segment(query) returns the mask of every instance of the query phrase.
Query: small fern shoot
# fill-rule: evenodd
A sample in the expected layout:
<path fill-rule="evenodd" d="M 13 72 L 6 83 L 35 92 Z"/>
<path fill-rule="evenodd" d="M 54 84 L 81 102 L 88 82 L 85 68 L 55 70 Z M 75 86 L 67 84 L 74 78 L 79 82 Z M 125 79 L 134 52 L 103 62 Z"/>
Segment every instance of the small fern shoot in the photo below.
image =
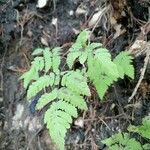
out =
<path fill-rule="evenodd" d="M 141 150 L 143 149 L 140 143 L 138 141 L 137 142 L 135 138 L 130 138 L 130 135 L 127 133 L 120 133 L 116 134 L 112 135 L 113 136 L 102 141 L 101 141 L 104 145 L 105 143 L 107 147 L 108 145 L 109 150 Z"/>
<path fill-rule="evenodd" d="M 138 126 L 131 125 L 128 127 L 128 131 L 131 132 L 137 133 L 141 135 L 141 136 L 150 140 L 150 116 L 145 116 L 147 117 L 143 118 L 142 123 L 142 125 Z"/>

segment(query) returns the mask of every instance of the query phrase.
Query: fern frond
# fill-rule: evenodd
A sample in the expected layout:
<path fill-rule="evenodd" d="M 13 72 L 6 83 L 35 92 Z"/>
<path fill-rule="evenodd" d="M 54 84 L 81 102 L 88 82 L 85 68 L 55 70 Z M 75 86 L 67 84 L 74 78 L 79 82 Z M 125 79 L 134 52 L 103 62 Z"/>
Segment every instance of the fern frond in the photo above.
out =
<path fill-rule="evenodd" d="M 57 48 L 52 49 L 52 64 L 53 72 L 57 74 L 60 72 L 59 69 L 59 68 L 61 61 L 60 52 L 61 48 L 59 47 L 55 47 Z"/>
<path fill-rule="evenodd" d="M 45 71 L 46 73 L 51 69 L 52 65 L 52 54 L 49 48 L 45 48 L 44 52 L 43 50 L 43 55 L 45 63 Z"/>
<path fill-rule="evenodd" d="M 92 95 L 90 93 L 90 90 L 87 84 L 87 80 L 86 77 L 85 77 L 78 71 L 69 71 L 68 73 L 63 76 L 62 81 L 62 86 L 66 86 L 66 87 L 74 92 L 84 95 L 88 96 Z"/>
<path fill-rule="evenodd" d="M 90 79 L 93 83 L 96 88 L 97 91 L 100 98 L 103 99 L 103 97 L 105 93 L 111 84 L 118 79 L 117 74 L 115 73 L 110 73 L 102 66 L 106 66 L 106 64 L 103 65 L 103 62 L 99 61 L 99 59 L 95 59 L 93 55 L 91 54 L 89 54 L 88 59 L 88 69 L 87 74 Z M 109 57 L 110 57 L 107 53 L 105 54 Z"/>
<path fill-rule="evenodd" d="M 102 72 L 103 72 L 109 75 L 114 76 L 118 78 L 119 76 L 116 64 L 115 65 L 111 59 L 111 56 L 108 50 L 104 48 L 99 48 L 101 49 L 96 49 L 94 52 L 94 59 L 96 59 L 99 63 L 99 64 L 101 67 Z"/>
<path fill-rule="evenodd" d="M 85 62 L 87 58 L 86 43 L 89 37 L 89 31 L 84 30 L 84 31 L 81 32 L 78 37 L 76 41 L 71 47 L 69 50 L 69 52 L 67 56 L 67 61 L 66 59 L 67 64 L 69 67 L 71 69 L 76 59 L 79 58 L 79 62 L 82 64 L 84 64 L 84 62 Z"/>
<path fill-rule="evenodd" d="M 131 125 L 128 127 L 128 131 L 137 133 L 141 135 L 141 136 L 145 138 L 150 139 L 150 116 L 145 116 L 147 117 L 143 118 L 142 123 L 142 125 L 138 126 Z"/>
<path fill-rule="evenodd" d="M 43 50 L 42 48 L 37 48 L 33 51 L 32 55 L 34 56 L 42 54 Z"/>
<path fill-rule="evenodd" d="M 77 111 L 75 107 L 68 103 L 63 101 L 59 101 L 57 102 L 53 102 L 50 108 L 50 109 L 47 110 L 44 117 L 44 122 L 45 124 L 46 122 L 49 133 L 54 142 L 55 142 L 60 150 L 64 150 L 65 140 L 65 136 L 68 128 L 70 128 L 70 124 L 72 121 L 72 117 L 77 117 Z"/>
<path fill-rule="evenodd" d="M 89 52 L 90 51 L 94 51 L 93 50 L 101 47 L 103 45 L 100 43 L 93 43 L 89 44 L 87 48 Z"/>
<path fill-rule="evenodd" d="M 54 84 L 55 77 L 54 73 L 50 73 L 50 75 L 45 75 L 41 77 L 36 81 L 32 83 L 29 87 L 28 91 L 27 92 L 27 98 L 29 99 L 34 96 L 40 91 L 46 87 L 51 86 Z"/>
<path fill-rule="evenodd" d="M 39 77 L 39 73 L 38 72 L 42 70 L 44 67 L 44 62 L 43 57 L 37 57 L 30 63 L 32 64 L 30 70 L 22 75 L 20 78 L 21 79 L 25 80 L 24 81 L 24 87 L 27 88 L 27 87 L 32 80 L 37 80 Z"/>
<path fill-rule="evenodd" d="M 86 61 L 88 57 L 88 51 L 84 51 L 86 52 L 81 52 L 81 55 L 79 57 L 79 62 L 82 64 L 84 64 Z"/>
<path fill-rule="evenodd" d="M 73 51 L 75 52 L 71 52 L 67 55 L 67 59 L 66 62 L 69 68 L 71 69 L 76 59 L 81 55 L 81 51 Z"/>
<path fill-rule="evenodd" d="M 76 43 L 81 43 L 81 44 L 83 47 L 86 43 L 89 37 L 89 35 L 90 31 L 84 30 L 81 32 L 80 33 L 77 38 Z"/>
<path fill-rule="evenodd" d="M 81 96 L 78 94 L 74 92 L 73 92 L 70 90 L 66 88 L 62 88 L 59 90 L 58 97 L 58 98 L 67 102 L 68 102 L 74 106 L 77 107 L 82 110 L 87 110 L 87 105 L 83 97 L 84 96 Z"/>
<path fill-rule="evenodd" d="M 61 77 L 60 74 L 56 74 L 58 75 L 55 75 L 55 79 L 54 84 L 56 86 L 60 84 Z"/>
<path fill-rule="evenodd" d="M 41 109 L 49 103 L 56 99 L 58 95 L 58 90 L 56 89 L 55 88 L 52 92 L 43 94 L 38 101 L 36 105 L 36 109 Z"/>
<path fill-rule="evenodd" d="M 126 75 L 131 78 L 134 79 L 134 68 L 132 64 L 131 65 L 133 57 L 131 57 L 129 52 L 125 51 L 123 52 L 122 52 L 118 55 L 116 57 L 113 61 L 117 66 L 119 73 L 120 78 L 124 78 L 124 75 Z"/>
<path fill-rule="evenodd" d="M 66 62 L 70 69 L 71 69 L 76 59 L 81 55 L 82 45 L 79 43 L 74 43 L 68 51 L 69 51 L 68 55 L 67 56 Z"/>
<path fill-rule="evenodd" d="M 101 141 L 102 143 L 107 145 L 109 148 L 109 150 L 142 150 L 142 148 L 141 144 L 137 141 L 136 142 L 135 138 L 130 138 L 130 137 L 128 133 L 117 133 L 119 134 L 111 135 L 113 136 L 109 138 L 102 141 Z"/>

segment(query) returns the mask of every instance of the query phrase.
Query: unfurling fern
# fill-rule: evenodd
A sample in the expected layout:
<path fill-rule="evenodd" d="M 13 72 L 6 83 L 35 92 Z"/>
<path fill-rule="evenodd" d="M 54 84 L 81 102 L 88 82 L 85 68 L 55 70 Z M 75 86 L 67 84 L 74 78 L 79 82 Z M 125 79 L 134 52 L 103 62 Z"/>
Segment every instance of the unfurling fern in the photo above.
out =
<path fill-rule="evenodd" d="M 91 96 L 90 90 L 88 85 L 89 81 L 93 83 L 101 99 L 102 99 L 105 93 L 108 88 L 113 82 L 118 80 L 118 78 L 123 78 L 125 74 L 133 79 L 134 71 L 133 67 L 131 64 L 132 58 L 127 52 L 123 52 L 119 55 L 112 62 L 111 56 L 108 50 L 104 48 L 102 48 L 100 43 L 88 43 L 89 35 L 89 31 L 83 30 L 85 31 L 81 32 L 76 41 L 71 47 L 68 52 L 66 60 L 67 66 L 63 67 L 65 68 L 69 67 L 69 70 L 60 70 L 61 58 L 61 48 L 57 47 L 53 49 L 47 48 L 43 49 L 39 48 L 35 50 L 32 54 L 35 58 L 31 64 L 31 69 L 19 78 L 24 80 L 24 87 L 27 88 L 27 98 L 31 100 L 35 95 L 39 93 L 44 93 L 39 99 L 36 106 L 36 109 L 41 109 L 46 106 L 49 107 L 45 113 L 44 118 L 44 123 L 46 123 L 51 137 L 56 144 L 60 150 L 64 150 L 65 142 L 65 137 L 67 130 L 70 126 L 72 122 L 72 119 L 77 117 L 77 109 L 87 110 L 87 106 L 85 98 Z M 77 61 L 81 63 L 83 67 L 79 70 L 75 69 L 74 65 Z M 126 70 L 128 66 L 130 70 Z M 121 73 L 119 72 L 121 69 Z M 123 66 L 126 65 L 126 67 Z"/>

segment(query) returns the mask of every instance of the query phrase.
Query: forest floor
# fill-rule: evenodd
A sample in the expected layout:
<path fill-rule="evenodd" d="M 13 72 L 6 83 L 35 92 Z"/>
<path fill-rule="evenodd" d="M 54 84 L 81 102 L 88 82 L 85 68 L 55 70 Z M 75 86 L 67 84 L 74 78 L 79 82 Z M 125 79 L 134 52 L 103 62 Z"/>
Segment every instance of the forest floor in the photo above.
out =
<path fill-rule="evenodd" d="M 68 48 L 75 39 L 80 31 L 87 28 L 93 31 L 91 41 L 101 42 L 110 52 L 114 56 L 124 50 L 130 50 L 134 57 L 135 75 L 135 79 L 131 80 L 127 78 L 116 83 L 108 90 L 103 101 L 100 101 L 96 94 L 92 94 L 92 99 L 88 100 L 88 104 L 89 110 L 80 114 L 79 119 L 83 121 L 84 126 L 80 127 L 74 124 L 68 132 L 66 139 L 66 148 L 69 150 L 101 150 L 105 149 L 105 145 L 101 144 L 101 140 L 106 138 L 119 131 L 126 131 L 129 124 L 139 125 L 143 117 L 150 114 L 150 66 L 148 63 L 143 79 L 133 97 L 129 102 L 129 99 L 140 78 L 141 70 L 144 66 L 144 61 L 147 54 L 143 49 L 150 39 L 150 2 L 147 0 L 110 0 L 106 2 L 106 0 L 54 0 L 50 2 L 43 8 L 37 8 L 37 0 L 6 0 L 8 1 L 0 0 L 0 150 L 54 150 L 56 149 L 50 138 L 45 126 L 43 124 L 42 115 L 37 112 L 32 112 L 29 103 L 26 99 L 26 92 L 22 86 L 22 82 L 18 80 L 21 75 L 30 68 L 30 63 L 32 59 L 31 54 L 36 47 L 53 47 L 60 46 Z M 143 143 L 142 139 L 138 139 Z"/>

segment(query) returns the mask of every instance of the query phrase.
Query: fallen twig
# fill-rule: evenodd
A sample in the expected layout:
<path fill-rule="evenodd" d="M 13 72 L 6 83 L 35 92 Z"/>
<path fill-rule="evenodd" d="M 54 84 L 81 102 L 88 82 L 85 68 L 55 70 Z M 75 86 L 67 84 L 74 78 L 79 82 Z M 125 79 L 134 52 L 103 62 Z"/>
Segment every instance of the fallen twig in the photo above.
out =
<path fill-rule="evenodd" d="M 150 56 L 150 42 L 147 42 L 146 47 L 146 56 L 144 60 L 144 65 L 142 69 L 140 77 L 137 84 L 136 83 L 136 87 L 135 87 L 133 92 L 131 96 L 129 97 L 128 102 L 132 102 L 131 101 L 134 97 L 135 96 L 140 85 L 144 77 L 145 73 L 148 63 Z"/>

